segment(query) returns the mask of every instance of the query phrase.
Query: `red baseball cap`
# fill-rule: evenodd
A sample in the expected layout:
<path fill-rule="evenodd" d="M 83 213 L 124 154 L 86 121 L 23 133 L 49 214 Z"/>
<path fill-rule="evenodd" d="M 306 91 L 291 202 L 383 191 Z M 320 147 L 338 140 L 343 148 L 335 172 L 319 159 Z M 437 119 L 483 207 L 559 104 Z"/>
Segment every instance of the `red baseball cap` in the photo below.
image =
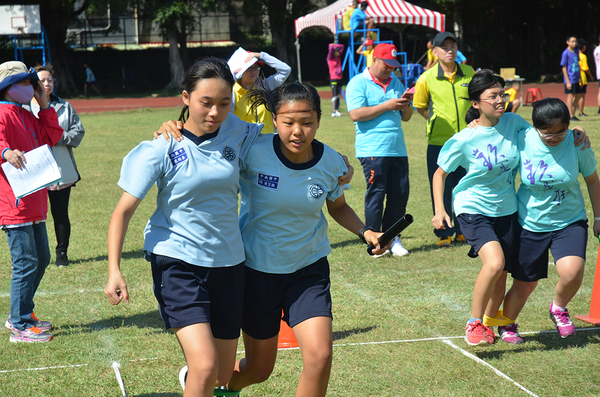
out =
<path fill-rule="evenodd" d="M 368 38 L 369 39 L 367 39 L 362 43 L 366 46 L 370 45 L 373 46 L 374 44 L 373 40 Z"/>
<path fill-rule="evenodd" d="M 373 53 L 373 57 L 380 59 L 387 65 L 391 67 L 401 67 L 401 65 L 397 59 L 397 50 L 395 45 L 387 43 L 379 43 L 375 48 Z"/>

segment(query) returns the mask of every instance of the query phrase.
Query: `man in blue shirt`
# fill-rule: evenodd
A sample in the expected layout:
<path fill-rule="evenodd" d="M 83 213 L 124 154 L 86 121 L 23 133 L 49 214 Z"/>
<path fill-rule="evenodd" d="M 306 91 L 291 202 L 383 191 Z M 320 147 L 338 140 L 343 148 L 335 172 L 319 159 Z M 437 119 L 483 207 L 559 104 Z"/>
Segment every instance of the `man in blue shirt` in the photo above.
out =
<path fill-rule="evenodd" d="M 356 156 L 362 164 L 367 184 L 367 190 L 365 196 L 365 224 L 376 231 L 385 231 L 405 214 L 409 193 L 409 174 L 407 153 L 401 123 L 411 118 L 414 109 L 410 106 L 410 97 L 403 97 L 406 88 L 392 72 L 400 64 L 397 59 L 397 50 L 393 44 L 381 43 L 373 50 L 373 64 L 362 73 L 352 78 L 347 87 L 347 104 L 350 117 L 355 122 L 356 138 L 355 142 Z M 400 240 L 396 238 L 390 250 L 393 255 L 400 256 L 408 254 L 407 250 L 402 247 Z M 387 196 L 387 205 L 384 211 L 384 202 Z"/>
<path fill-rule="evenodd" d="M 365 12 L 368 6 L 368 1 L 362 1 L 359 8 L 356 8 L 352 14 L 350 20 L 350 27 L 352 30 L 361 29 L 374 29 L 374 21 L 372 17 L 367 17 Z M 375 32 L 371 32 L 370 35 L 373 40 L 378 40 Z"/>

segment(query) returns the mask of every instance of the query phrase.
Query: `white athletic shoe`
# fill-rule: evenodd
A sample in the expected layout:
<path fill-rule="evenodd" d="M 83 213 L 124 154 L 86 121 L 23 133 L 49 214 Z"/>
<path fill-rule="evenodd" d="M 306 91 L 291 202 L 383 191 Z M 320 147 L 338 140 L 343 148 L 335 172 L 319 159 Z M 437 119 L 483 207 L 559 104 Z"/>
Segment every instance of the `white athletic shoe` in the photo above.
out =
<path fill-rule="evenodd" d="M 182 388 L 185 392 L 185 386 L 187 377 L 188 369 L 188 368 L 189 367 L 185 366 L 180 370 L 179 377 L 180 384 Z"/>
<path fill-rule="evenodd" d="M 396 236 L 395 238 L 390 249 L 392 256 L 405 256 L 409 254 L 409 251 L 404 248 L 401 243 L 400 239 Z"/>
<path fill-rule="evenodd" d="M 374 255 L 376 254 L 369 255 L 370 258 L 379 258 L 384 257 L 391 256 L 391 253 L 389 249 L 384 252 L 385 253 L 378 255 Z"/>

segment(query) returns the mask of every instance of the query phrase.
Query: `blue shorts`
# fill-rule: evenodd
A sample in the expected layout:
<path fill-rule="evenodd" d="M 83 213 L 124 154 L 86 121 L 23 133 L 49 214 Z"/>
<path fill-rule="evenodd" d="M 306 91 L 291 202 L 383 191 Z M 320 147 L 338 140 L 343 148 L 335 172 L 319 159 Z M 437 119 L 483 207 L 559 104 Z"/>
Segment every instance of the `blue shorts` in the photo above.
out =
<path fill-rule="evenodd" d="M 576 94 L 585 93 L 585 88 L 577 83 L 571 85 L 573 89 L 569 90 L 568 91 L 567 86 L 568 85 L 564 84 L 564 93 L 567 94 Z"/>
<path fill-rule="evenodd" d="M 291 274 L 275 274 L 262 272 L 246 267 L 246 284 L 244 302 L 242 326 L 243 331 L 253 338 L 261 340 L 272 338 L 279 333 L 283 309 L 283 319 L 291 328 L 310 318 L 323 316 L 332 318 L 332 305 L 330 289 L 329 265 L 326 256 L 314 263 Z"/>
<path fill-rule="evenodd" d="M 578 221 L 560 230 L 549 232 L 533 232 L 522 229 L 519 241 L 516 248 L 518 259 L 514 264 L 511 272 L 513 278 L 521 281 L 532 282 L 548 277 L 548 264 L 549 260 L 548 249 L 552 250 L 552 254 L 555 261 L 567 256 L 577 256 L 585 259 L 588 234 L 588 225 L 587 221 Z"/>
<path fill-rule="evenodd" d="M 152 254 L 151 259 L 154 293 L 159 305 L 160 314 L 167 328 L 179 328 L 199 323 L 210 323 L 213 336 L 219 339 L 237 339 L 240 334 L 243 302 L 245 266 L 243 262 L 235 266 L 214 268 L 195 266 L 175 258 Z"/>
<path fill-rule="evenodd" d="M 491 241 L 498 241 L 502 248 L 505 258 L 505 271 L 510 271 L 512 263 L 514 259 L 514 249 L 519 230 L 518 217 L 516 211 L 514 214 L 500 217 L 490 217 L 478 214 L 461 214 L 457 216 L 461 230 L 468 244 L 472 246 L 468 256 L 473 258 L 477 257 L 480 249 L 487 243 Z"/>

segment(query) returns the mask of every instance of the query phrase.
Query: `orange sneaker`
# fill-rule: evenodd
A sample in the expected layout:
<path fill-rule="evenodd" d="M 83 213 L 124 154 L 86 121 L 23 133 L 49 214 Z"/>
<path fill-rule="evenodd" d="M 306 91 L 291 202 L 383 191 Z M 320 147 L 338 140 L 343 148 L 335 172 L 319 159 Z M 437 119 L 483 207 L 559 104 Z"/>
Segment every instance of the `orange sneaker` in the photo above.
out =
<path fill-rule="evenodd" d="M 484 326 L 481 321 L 478 320 L 471 323 L 467 324 L 466 329 L 466 333 L 465 340 L 468 344 L 473 346 L 478 345 L 486 345 L 493 344 L 495 340 L 495 334 L 491 328 Z"/>

